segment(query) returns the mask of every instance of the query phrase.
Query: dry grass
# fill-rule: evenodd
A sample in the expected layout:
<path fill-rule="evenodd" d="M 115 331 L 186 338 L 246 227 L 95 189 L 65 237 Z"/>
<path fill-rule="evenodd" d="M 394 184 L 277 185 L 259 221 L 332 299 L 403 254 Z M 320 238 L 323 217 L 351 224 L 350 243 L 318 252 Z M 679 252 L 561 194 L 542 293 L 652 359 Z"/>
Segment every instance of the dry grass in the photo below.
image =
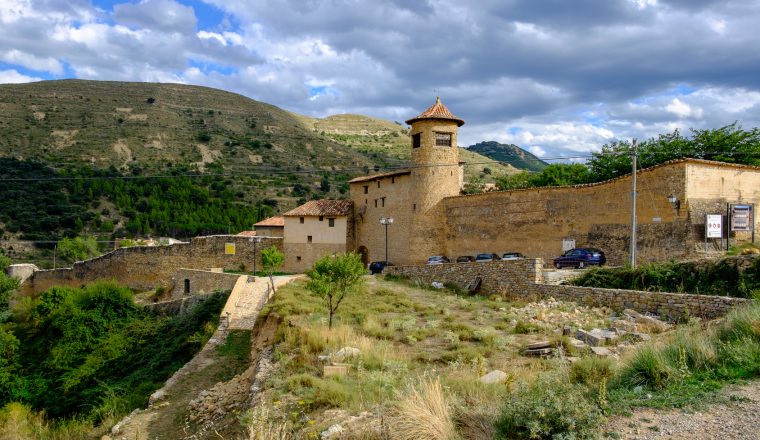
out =
<path fill-rule="evenodd" d="M 286 422 L 274 421 L 267 406 L 258 406 L 247 415 L 251 418 L 248 422 L 248 440 L 290 440 L 293 438 L 290 425 Z"/>
<path fill-rule="evenodd" d="M 389 419 L 389 425 L 393 427 L 391 438 L 395 440 L 443 440 L 456 438 L 456 430 L 452 418 L 449 404 L 444 394 L 439 379 L 425 380 L 416 386 L 410 388 L 406 394 L 401 397 L 395 410 L 391 412 Z"/>

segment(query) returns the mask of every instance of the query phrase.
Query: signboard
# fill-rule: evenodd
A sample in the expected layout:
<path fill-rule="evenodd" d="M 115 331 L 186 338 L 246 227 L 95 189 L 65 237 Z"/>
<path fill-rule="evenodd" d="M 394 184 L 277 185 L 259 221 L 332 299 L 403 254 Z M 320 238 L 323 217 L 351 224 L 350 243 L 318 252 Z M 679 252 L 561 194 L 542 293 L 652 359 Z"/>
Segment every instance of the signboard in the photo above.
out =
<path fill-rule="evenodd" d="M 723 228 L 722 225 L 722 215 L 718 214 L 717 215 L 709 214 L 706 217 L 706 238 L 722 238 L 722 232 Z"/>
<path fill-rule="evenodd" d="M 752 224 L 751 220 L 752 216 L 752 205 L 731 205 L 731 231 L 752 231 Z"/>
<path fill-rule="evenodd" d="M 576 243 L 575 239 L 563 239 L 562 246 L 562 251 L 565 252 L 574 248 L 575 248 Z"/>
<path fill-rule="evenodd" d="M 236 244 L 234 243 L 225 243 L 225 255 L 235 255 L 236 251 Z"/>

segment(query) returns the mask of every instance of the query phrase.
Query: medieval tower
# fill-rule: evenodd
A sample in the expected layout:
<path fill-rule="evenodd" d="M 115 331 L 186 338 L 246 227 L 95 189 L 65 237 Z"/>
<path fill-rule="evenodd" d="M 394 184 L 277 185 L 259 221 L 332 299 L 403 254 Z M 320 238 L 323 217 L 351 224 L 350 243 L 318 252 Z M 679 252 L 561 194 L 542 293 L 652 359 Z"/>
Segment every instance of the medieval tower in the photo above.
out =
<path fill-rule="evenodd" d="M 458 128 L 464 124 L 463 120 L 453 115 L 438 97 L 435 103 L 421 114 L 405 122 L 411 126 L 411 137 L 412 159 L 410 195 L 412 208 L 412 231 L 408 248 L 418 262 L 431 255 L 445 255 L 446 225 L 442 201 L 445 197 L 456 196 L 460 194 L 462 179 L 458 154 L 457 140 Z"/>

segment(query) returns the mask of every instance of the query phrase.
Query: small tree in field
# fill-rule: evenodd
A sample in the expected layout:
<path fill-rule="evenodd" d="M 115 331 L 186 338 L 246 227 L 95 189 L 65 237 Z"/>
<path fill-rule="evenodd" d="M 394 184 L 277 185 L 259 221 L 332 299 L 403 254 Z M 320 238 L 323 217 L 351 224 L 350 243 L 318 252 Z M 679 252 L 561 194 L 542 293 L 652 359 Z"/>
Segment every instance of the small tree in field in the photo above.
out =
<path fill-rule="evenodd" d="M 275 245 L 262 250 L 261 253 L 262 270 L 266 273 L 269 278 L 273 292 L 276 292 L 273 280 L 273 274 L 279 270 L 284 260 L 284 255 Z"/>
<path fill-rule="evenodd" d="M 362 277 L 366 272 L 360 256 L 354 253 L 345 254 L 329 255 L 317 260 L 312 269 L 306 272 L 310 279 L 307 284 L 308 290 L 323 298 L 328 309 L 329 321 L 329 328 L 332 328 L 334 314 L 347 294 L 359 290 L 363 281 Z"/>

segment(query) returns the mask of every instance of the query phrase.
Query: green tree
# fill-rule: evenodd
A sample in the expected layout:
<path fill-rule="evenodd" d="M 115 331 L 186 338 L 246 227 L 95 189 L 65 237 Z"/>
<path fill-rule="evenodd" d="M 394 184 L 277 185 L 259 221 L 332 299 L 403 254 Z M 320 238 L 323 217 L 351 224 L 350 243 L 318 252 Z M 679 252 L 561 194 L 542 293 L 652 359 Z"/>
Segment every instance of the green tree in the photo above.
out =
<path fill-rule="evenodd" d="M 63 259 L 68 262 L 80 261 L 100 255 L 96 240 L 92 237 L 77 237 L 73 238 L 65 238 L 57 243 L 57 254 Z"/>
<path fill-rule="evenodd" d="M 584 164 L 552 164 L 548 166 L 540 172 L 532 175 L 530 179 L 531 186 L 541 187 L 548 186 L 560 186 L 573 185 L 587 183 L 591 180 L 589 170 Z"/>
<path fill-rule="evenodd" d="M 345 296 L 360 289 L 363 283 L 363 276 L 366 272 L 360 256 L 354 253 L 329 255 L 316 261 L 312 269 L 306 272 L 310 279 L 307 284 L 307 289 L 324 300 L 328 310 L 328 318 L 329 327 L 332 328 L 333 318 Z"/>
<path fill-rule="evenodd" d="M 284 255 L 276 246 L 272 246 L 261 251 L 261 258 L 262 268 L 269 278 L 273 292 L 277 292 L 276 291 L 273 279 L 273 274 L 280 269 L 281 266 L 284 261 Z"/>
<path fill-rule="evenodd" d="M 7 257 L 3 255 L 0 255 L 0 322 L 5 322 L 10 318 L 11 314 L 9 303 L 10 296 L 13 291 L 19 287 L 19 279 L 15 277 L 9 277 L 5 272 L 6 268 L 10 265 L 11 260 Z"/>

